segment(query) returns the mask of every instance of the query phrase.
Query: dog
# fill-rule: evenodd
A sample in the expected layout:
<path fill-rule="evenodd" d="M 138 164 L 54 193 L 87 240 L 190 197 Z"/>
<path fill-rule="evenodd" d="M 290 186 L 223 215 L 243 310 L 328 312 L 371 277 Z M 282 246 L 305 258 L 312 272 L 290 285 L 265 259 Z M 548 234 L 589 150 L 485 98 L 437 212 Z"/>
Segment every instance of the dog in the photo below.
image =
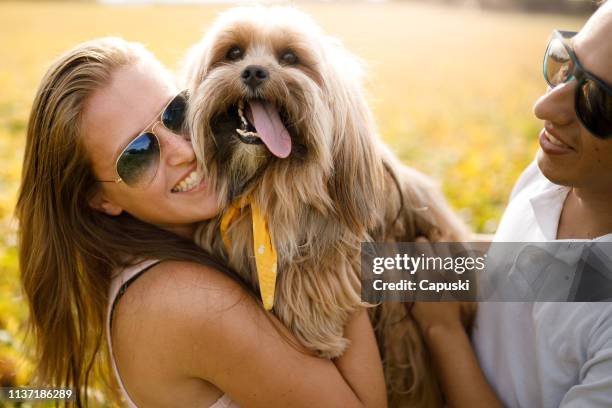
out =
<path fill-rule="evenodd" d="M 450 209 L 433 182 L 420 173 L 401 164 L 380 140 L 362 85 L 363 70 L 359 61 L 335 39 L 325 35 L 311 18 L 294 8 L 257 6 L 232 9 L 222 14 L 202 40 L 189 51 L 182 76 L 190 95 L 188 122 L 196 156 L 207 181 L 218 193 L 223 214 L 200 225 L 195 237 L 199 245 L 226 260 L 253 288 L 261 290 L 264 303 L 290 329 L 303 345 L 325 358 L 339 357 L 348 345 L 342 331 L 352 313 L 362 306 L 360 295 L 360 243 L 366 241 L 414 241 L 419 235 L 434 240 L 462 241 L 468 231 Z M 403 303 L 384 303 L 369 309 L 383 361 L 390 406 L 442 406 L 441 394 L 421 334 Z M 262 252 L 266 236 L 275 252 L 273 272 L 279 274 L 266 302 L 257 252 Z"/>

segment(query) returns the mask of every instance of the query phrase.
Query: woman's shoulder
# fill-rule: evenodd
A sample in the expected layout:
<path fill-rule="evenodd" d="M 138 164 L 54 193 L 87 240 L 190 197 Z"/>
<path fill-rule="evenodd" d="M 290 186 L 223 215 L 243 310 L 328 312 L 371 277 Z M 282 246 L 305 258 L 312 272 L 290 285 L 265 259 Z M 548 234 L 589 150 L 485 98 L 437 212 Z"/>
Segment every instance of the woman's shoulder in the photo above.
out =
<path fill-rule="evenodd" d="M 155 324 L 164 324 L 170 327 L 180 324 L 189 324 L 218 316 L 227 312 L 228 308 L 237 304 L 250 297 L 246 290 L 233 278 L 221 271 L 209 266 L 191 262 L 173 261 L 163 261 L 152 266 L 133 283 L 121 298 L 115 314 L 115 319 L 132 320 L 139 322 L 141 327 L 145 327 L 146 323 Z"/>
<path fill-rule="evenodd" d="M 254 296 L 232 276 L 212 267 L 191 262 L 165 261 L 153 266 L 132 283 L 117 303 L 114 314 L 112 330 L 113 340 L 130 352 L 125 355 L 140 355 L 144 362 L 149 357 L 163 355 L 168 360 L 176 363 L 175 369 L 185 374 L 200 378 L 208 378 L 207 370 L 215 361 L 235 352 L 235 346 L 252 341 L 251 335 L 277 335 L 273 327 L 280 324 L 272 322 Z M 166 367 L 168 371 L 174 368 Z"/>
<path fill-rule="evenodd" d="M 151 267 L 129 286 L 115 307 L 112 329 L 113 352 L 124 386 L 134 400 L 146 405 L 145 399 L 150 398 L 154 401 L 159 401 L 169 392 L 168 383 L 175 388 L 185 387 L 182 393 L 188 406 L 193 401 L 214 403 L 222 393 L 206 380 L 206 373 L 221 355 L 215 356 L 210 351 L 217 342 L 228 342 L 233 334 L 223 330 L 224 325 L 218 323 L 237 319 L 243 322 L 249 318 L 245 313 L 253 313 L 253 301 L 245 289 L 233 279 L 215 268 L 190 262 L 164 261 Z M 202 379 L 197 383 L 178 380 L 185 377 Z M 239 306 L 246 302 L 250 304 L 248 308 Z M 167 402 L 177 403 L 176 399 Z"/>

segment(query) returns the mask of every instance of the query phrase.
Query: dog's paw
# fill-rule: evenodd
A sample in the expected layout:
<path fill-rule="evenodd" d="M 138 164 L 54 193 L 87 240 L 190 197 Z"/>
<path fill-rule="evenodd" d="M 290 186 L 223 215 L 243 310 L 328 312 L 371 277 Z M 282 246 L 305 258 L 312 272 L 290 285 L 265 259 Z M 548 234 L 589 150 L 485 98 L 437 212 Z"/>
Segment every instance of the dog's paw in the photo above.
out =
<path fill-rule="evenodd" d="M 349 341 L 345 339 L 342 340 L 345 340 L 344 344 L 338 346 L 334 348 L 329 348 L 325 350 L 318 350 L 317 353 L 319 357 L 329 359 L 334 359 L 340 357 L 345 351 L 348 346 Z"/>
<path fill-rule="evenodd" d="M 320 338 L 313 341 L 309 339 L 302 339 L 302 343 L 315 352 L 318 357 L 329 359 L 339 358 L 344 353 L 350 342 L 348 339 L 340 336 L 331 336 L 328 338 Z"/>

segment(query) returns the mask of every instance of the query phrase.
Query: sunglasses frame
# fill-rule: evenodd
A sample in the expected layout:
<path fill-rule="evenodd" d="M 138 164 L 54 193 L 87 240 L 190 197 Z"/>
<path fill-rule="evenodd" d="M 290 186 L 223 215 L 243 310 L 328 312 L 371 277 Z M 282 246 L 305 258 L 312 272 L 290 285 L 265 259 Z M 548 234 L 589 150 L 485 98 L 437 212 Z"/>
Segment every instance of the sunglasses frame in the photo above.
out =
<path fill-rule="evenodd" d="M 574 109 L 579 120 L 586 129 L 595 136 L 602 139 L 606 139 L 612 137 L 612 133 L 607 135 L 600 135 L 592 131 L 590 127 L 584 121 L 578 112 L 577 108 L 582 86 L 586 81 L 592 81 L 604 91 L 612 97 L 612 87 L 603 80 L 584 68 L 578 59 L 576 53 L 568 42 L 572 38 L 579 33 L 571 31 L 554 30 L 545 51 L 543 65 L 543 75 L 546 82 L 552 89 L 561 84 L 552 84 L 549 80 L 547 74 L 548 54 L 553 40 L 558 39 L 568 53 L 574 64 L 573 73 L 562 83 L 567 83 L 574 79 L 577 81 L 574 97 Z"/>
<path fill-rule="evenodd" d="M 135 140 L 147 134 L 151 134 L 156 139 L 159 149 L 158 167 L 161 160 L 161 144 L 159 138 L 155 132 L 155 127 L 160 124 L 169 130 L 174 133 L 175 130 L 170 129 L 164 124 L 163 117 L 168 108 L 177 98 L 182 96 L 187 102 L 188 96 L 187 90 L 183 90 L 172 97 L 156 117 L 156 119 L 129 141 L 116 158 L 114 167 L 117 178 L 112 180 L 95 180 L 98 182 L 118 183 L 125 182 L 118 172 L 119 161 L 127 150 Z M 148 185 L 155 177 L 157 173 L 157 168 L 152 178 L 147 184 Z M 140 187 L 145 188 L 146 186 Z"/>

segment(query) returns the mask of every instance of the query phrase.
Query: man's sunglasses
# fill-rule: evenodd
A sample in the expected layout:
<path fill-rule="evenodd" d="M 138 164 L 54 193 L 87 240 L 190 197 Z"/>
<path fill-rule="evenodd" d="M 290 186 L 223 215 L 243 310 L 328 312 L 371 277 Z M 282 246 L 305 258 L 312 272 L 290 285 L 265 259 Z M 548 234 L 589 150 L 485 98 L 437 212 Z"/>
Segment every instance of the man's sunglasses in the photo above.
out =
<path fill-rule="evenodd" d="M 575 79 L 577 83 L 575 94 L 575 109 L 577 116 L 585 128 L 595 136 L 603 139 L 612 137 L 612 86 L 583 68 L 570 44 L 570 40 L 578 33 L 565 31 L 555 30 L 546 50 L 543 65 L 543 71 L 546 82 L 552 87 Z"/>
<path fill-rule="evenodd" d="M 123 182 L 130 187 L 143 188 L 149 185 L 156 175 L 158 169 L 161 156 L 161 150 L 159 140 L 154 130 L 157 125 L 161 123 L 165 127 L 171 131 L 178 134 L 183 133 L 183 128 L 187 104 L 187 92 L 183 91 L 170 100 L 160 114 L 159 118 L 155 120 L 152 124 L 130 141 L 117 158 L 115 167 L 117 175 L 117 178 L 113 180 L 96 180 L 100 182 L 113 182 L 118 183 Z"/>

